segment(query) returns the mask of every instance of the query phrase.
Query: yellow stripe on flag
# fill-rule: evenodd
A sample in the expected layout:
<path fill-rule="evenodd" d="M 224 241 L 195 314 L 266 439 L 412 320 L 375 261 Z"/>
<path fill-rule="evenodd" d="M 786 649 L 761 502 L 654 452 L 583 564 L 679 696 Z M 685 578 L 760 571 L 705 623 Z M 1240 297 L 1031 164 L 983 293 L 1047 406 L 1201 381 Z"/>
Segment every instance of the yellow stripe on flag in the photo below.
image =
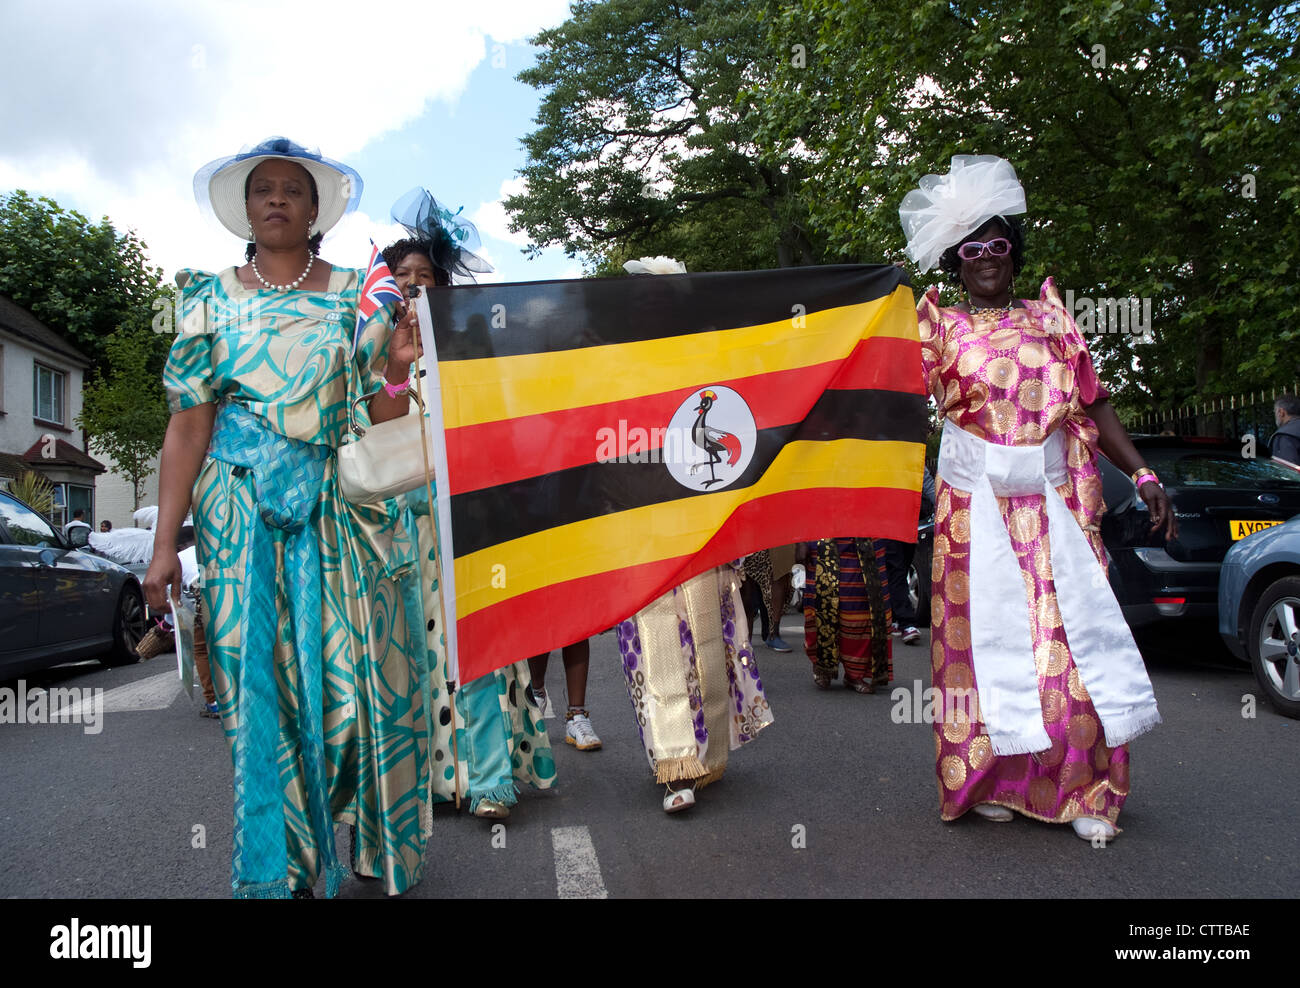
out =
<path fill-rule="evenodd" d="M 826 487 L 858 488 L 883 487 L 918 492 L 926 448 L 920 443 L 842 439 L 829 441 L 798 441 L 787 444 L 755 485 L 644 506 L 547 529 L 455 559 L 458 617 L 462 619 L 478 610 L 554 583 L 560 573 L 565 581 L 697 552 L 741 503 L 779 492 Z M 626 546 L 626 550 L 614 556 L 613 546 Z M 628 529 L 638 533 L 635 539 L 625 537 Z"/>
<path fill-rule="evenodd" d="M 816 311 L 802 317 L 805 325 L 793 329 L 792 318 L 766 324 L 636 342 L 552 352 L 444 362 L 439 366 L 444 395 L 445 428 L 449 429 L 560 410 L 586 404 L 600 404 L 690 387 L 709 377 L 709 367 L 721 368 L 719 378 L 728 380 L 818 364 L 847 357 L 862 338 L 916 339 L 915 304 L 911 290 L 900 285 L 891 295 L 868 302 Z M 574 402 L 575 395 L 591 399 Z M 503 389 L 503 379 L 512 383 Z"/>

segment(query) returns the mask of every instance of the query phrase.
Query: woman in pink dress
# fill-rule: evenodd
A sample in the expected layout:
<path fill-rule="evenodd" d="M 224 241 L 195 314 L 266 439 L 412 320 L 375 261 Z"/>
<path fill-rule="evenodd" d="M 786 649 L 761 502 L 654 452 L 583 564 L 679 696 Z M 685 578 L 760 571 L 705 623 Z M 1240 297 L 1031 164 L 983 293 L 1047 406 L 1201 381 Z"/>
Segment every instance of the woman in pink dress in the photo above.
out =
<path fill-rule="evenodd" d="M 965 290 L 968 301 L 940 308 L 937 288 L 925 293 L 918 310 L 924 372 L 945 430 L 939 464 L 933 565 L 932 642 L 936 757 L 942 820 L 953 821 L 971 809 L 988 820 L 1009 821 L 1016 812 L 1047 822 L 1069 823 L 1085 839 L 1109 839 L 1129 789 L 1129 740 L 1160 722 L 1150 682 L 1108 583 L 1099 523 L 1104 508 L 1096 451 L 1130 474 L 1157 530 L 1176 538 L 1176 522 L 1166 494 L 1125 433 L 1093 368 L 1085 343 L 1049 278 L 1037 299 L 1014 299 L 1011 281 L 1023 262 L 1023 234 L 1011 214 L 1024 212 L 1024 195 L 1009 162 L 989 156 L 955 156 L 948 176 L 927 176 L 900 209 L 911 255 L 925 271 L 937 261 Z"/>

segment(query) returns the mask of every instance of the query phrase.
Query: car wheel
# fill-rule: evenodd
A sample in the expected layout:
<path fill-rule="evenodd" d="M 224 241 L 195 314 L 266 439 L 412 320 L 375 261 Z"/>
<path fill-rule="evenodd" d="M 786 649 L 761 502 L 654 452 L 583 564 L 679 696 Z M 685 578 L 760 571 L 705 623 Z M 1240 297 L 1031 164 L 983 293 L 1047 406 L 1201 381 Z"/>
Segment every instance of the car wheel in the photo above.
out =
<path fill-rule="evenodd" d="M 117 606 L 114 629 L 114 646 L 112 652 L 100 658 L 105 666 L 122 666 L 136 663 L 141 659 L 135 648 L 145 633 L 146 622 L 144 604 L 140 589 L 129 583 L 122 589 Z"/>
<path fill-rule="evenodd" d="M 922 546 L 919 545 L 907 572 L 907 592 L 912 611 L 915 616 L 915 623 L 919 626 L 930 626 L 931 594 L 930 552 L 922 552 Z"/>
<path fill-rule="evenodd" d="M 1271 704 L 1281 713 L 1291 718 L 1300 718 L 1300 577 L 1286 577 L 1268 586 L 1254 609 L 1247 642 L 1252 668 L 1259 685 Z"/>

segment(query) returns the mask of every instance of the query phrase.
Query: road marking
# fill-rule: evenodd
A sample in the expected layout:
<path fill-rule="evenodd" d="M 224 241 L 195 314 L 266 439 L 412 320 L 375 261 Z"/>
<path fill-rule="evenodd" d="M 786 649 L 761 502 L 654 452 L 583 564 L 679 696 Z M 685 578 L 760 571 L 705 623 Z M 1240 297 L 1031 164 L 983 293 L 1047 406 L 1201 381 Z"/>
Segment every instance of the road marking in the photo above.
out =
<path fill-rule="evenodd" d="M 168 671 L 132 683 L 105 691 L 102 698 L 102 713 L 159 710 L 168 708 L 181 690 L 181 684 L 175 672 Z M 94 701 L 82 699 L 60 708 L 60 713 L 67 711 L 63 716 L 76 718 L 85 703 Z"/>
<path fill-rule="evenodd" d="M 597 857 L 588 828 L 584 826 L 552 828 L 551 835 L 557 880 L 557 898 L 602 899 L 609 898 L 603 882 Z"/>

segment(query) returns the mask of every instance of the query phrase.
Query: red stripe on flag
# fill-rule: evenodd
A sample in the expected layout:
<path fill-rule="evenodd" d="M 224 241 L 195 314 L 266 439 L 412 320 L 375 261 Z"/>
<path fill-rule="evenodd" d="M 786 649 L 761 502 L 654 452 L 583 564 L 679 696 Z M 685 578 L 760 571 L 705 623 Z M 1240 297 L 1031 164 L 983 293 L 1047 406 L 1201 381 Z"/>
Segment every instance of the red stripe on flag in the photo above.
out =
<path fill-rule="evenodd" d="M 678 406 L 700 388 L 714 384 L 729 387 L 743 395 L 762 396 L 762 401 L 749 401 L 758 430 L 800 421 L 823 390 L 877 389 L 923 395 L 919 345 L 915 340 L 872 338 L 862 341 L 844 361 L 835 361 L 730 380 L 706 380 L 695 386 L 640 397 L 467 426 L 447 431 L 449 490 L 452 496 L 596 462 L 602 446 L 601 429 L 615 431 L 615 456 L 648 451 L 661 445 L 651 429 L 665 429 Z"/>
<path fill-rule="evenodd" d="M 927 394 L 922 374 L 920 343 L 916 340 L 881 337 L 863 340 L 844 362 L 841 369 L 828 386 L 830 390 L 887 390 L 922 395 Z"/>
<path fill-rule="evenodd" d="M 644 605 L 688 577 L 757 549 L 832 536 L 818 519 L 855 516 L 870 520 L 874 537 L 915 542 L 921 493 L 891 488 L 821 488 L 776 493 L 742 504 L 699 552 L 560 582 L 509 598 L 458 620 L 458 644 L 462 682 L 467 682 L 510 663 L 594 636 L 631 615 L 639 600 Z"/>

